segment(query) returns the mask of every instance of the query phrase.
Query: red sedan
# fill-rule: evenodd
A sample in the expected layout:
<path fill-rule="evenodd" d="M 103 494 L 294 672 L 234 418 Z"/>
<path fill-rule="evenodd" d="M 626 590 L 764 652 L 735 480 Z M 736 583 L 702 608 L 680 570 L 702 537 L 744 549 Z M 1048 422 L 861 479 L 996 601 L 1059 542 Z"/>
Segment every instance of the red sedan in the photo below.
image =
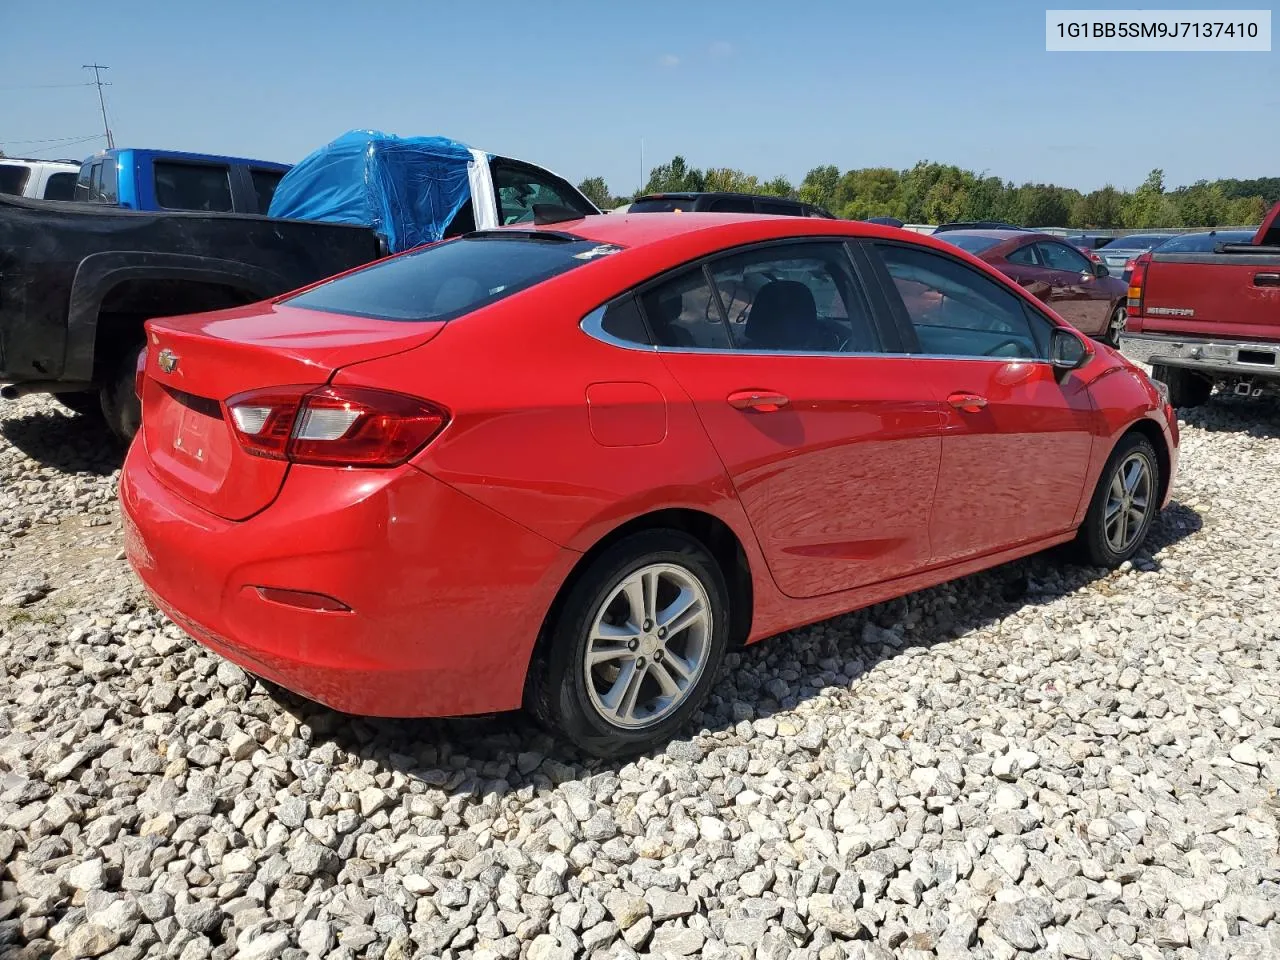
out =
<path fill-rule="evenodd" d="M 1096 254 L 1088 254 L 1054 236 L 1024 231 L 1006 230 L 968 230 L 941 233 L 940 238 L 973 254 L 994 267 L 1049 305 L 1080 331 L 1111 346 L 1117 346 L 1126 320 L 1127 283 L 1112 275 Z"/>
<path fill-rule="evenodd" d="M 128 454 L 120 486 L 129 559 L 161 608 L 201 643 L 255 673 L 345 712 L 385 716 L 458 715 L 526 707 L 588 751 L 607 756 L 644 749 L 671 736 L 707 696 L 727 649 L 1074 540 L 1092 564 L 1115 566 L 1135 554 L 1167 497 L 1177 458 L 1176 421 L 1159 387 L 1115 352 L 1087 341 L 1005 277 L 953 246 L 889 227 L 840 221 L 757 216 L 642 214 L 484 231 L 412 251 L 259 305 L 151 322 L 138 381 L 145 421 Z"/>

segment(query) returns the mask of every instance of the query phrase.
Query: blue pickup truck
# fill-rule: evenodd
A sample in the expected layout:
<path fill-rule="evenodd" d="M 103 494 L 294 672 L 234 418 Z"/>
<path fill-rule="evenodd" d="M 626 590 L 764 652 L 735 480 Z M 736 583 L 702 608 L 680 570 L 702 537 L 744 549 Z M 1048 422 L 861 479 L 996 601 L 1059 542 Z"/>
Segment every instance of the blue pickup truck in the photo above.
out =
<path fill-rule="evenodd" d="M 187 211 L 267 214 L 277 185 L 290 168 L 287 164 L 252 159 L 149 149 L 115 149 L 98 153 L 83 162 L 76 183 L 74 199 L 145 211 L 183 210 Z"/>

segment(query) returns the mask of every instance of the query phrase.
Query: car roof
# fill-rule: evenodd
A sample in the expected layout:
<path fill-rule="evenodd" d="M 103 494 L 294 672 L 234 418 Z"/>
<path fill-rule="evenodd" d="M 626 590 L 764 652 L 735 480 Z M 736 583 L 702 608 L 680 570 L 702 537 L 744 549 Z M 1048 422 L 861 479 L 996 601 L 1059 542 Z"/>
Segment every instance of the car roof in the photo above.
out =
<path fill-rule="evenodd" d="M 943 232 L 946 237 L 959 237 L 970 236 L 1004 241 L 1016 239 L 1041 238 L 1047 238 L 1054 239 L 1050 235 L 1037 233 L 1025 230 L 1005 229 L 990 229 L 974 229 L 950 230 Z"/>

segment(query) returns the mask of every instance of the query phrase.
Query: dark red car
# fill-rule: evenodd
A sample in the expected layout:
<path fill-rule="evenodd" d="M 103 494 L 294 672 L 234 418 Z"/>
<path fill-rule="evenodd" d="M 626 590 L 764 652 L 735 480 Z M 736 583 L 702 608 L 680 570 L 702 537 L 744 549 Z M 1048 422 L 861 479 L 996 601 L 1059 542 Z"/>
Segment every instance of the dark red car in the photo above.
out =
<path fill-rule="evenodd" d="M 1177 460 L 1176 420 L 1156 385 L 1114 351 L 1090 343 L 1018 286 L 954 246 L 892 228 L 844 221 L 759 216 L 640 214 L 484 231 L 409 252 L 263 304 L 150 323 L 139 383 L 144 423 L 128 454 L 120 485 L 128 558 L 162 609 L 201 643 L 253 672 L 343 711 L 382 716 L 458 715 L 526 707 L 588 751 L 604 755 L 644 749 L 672 735 L 708 694 L 727 649 L 1073 540 L 1094 564 L 1115 566 L 1135 554 L 1167 496 Z"/>
<path fill-rule="evenodd" d="M 972 230 L 945 232 L 939 238 L 971 253 L 990 264 L 1046 303 L 1080 331 L 1113 347 L 1118 345 L 1120 332 L 1125 328 L 1127 286 L 1120 278 L 1111 276 L 1108 269 L 1096 256 L 1091 259 L 1074 246 L 1054 236 L 1024 231 L 1002 230 Z"/>

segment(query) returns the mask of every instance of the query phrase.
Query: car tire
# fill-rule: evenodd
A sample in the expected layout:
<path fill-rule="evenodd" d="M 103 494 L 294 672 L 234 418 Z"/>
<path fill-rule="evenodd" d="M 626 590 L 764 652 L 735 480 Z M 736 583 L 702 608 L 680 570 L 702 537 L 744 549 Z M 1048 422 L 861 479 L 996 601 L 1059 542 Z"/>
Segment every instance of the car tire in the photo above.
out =
<path fill-rule="evenodd" d="M 1133 556 L 1145 540 L 1160 508 L 1160 461 L 1151 442 L 1138 433 L 1128 433 L 1118 442 L 1101 474 L 1084 521 L 1079 531 L 1077 545 L 1083 559 L 1092 565 L 1111 568 L 1118 567 Z"/>
<path fill-rule="evenodd" d="M 67 409 L 77 414 L 89 417 L 100 417 L 102 412 L 100 392 L 92 390 L 65 392 L 52 394 L 56 401 Z"/>
<path fill-rule="evenodd" d="M 1120 345 L 1120 335 L 1124 331 L 1127 320 L 1126 308 L 1122 305 L 1115 308 L 1111 315 L 1106 329 L 1101 339 L 1107 345 L 1118 349 Z"/>
<path fill-rule="evenodd" d="M 127 447 L 141 425 L 141 403 L 135 392 L 137 362 L 144 345 L 140 343 L 125 350 L 100 393 L 101 410 L 112 433 Z"/>
<path fill-rule="evenodd" d="M 675 530 L 650 530 L 630 535 L 605 549 L 568 588 L 530 669 L 525 701 L 532 715 L 591 755 L 607 758 L 643 752 L 669 741 L 703 702 L 722 664 L 730 635 L 730 601 L 724 575 L 706 547 L 693 537 Z M 662 625 L 662 613 L 676 610 L 677 602 L 689 604 L 684 616 L 667 615 L 677 629 L 667 633 Z M 636 625 L 636 603 L 642 603 L 648 617 Z"/>
<path fill-rule="evenodd" d="M 1156 363 L 1152 368 L 1152 378 L 1165 384 L 1168 389 L 1170 403 L 1176 408 L 1187 408 L 1200 406 L 1208 401 L 1212 393 L 1214 385 L 1213 381 L 1191 370 Z"/>

